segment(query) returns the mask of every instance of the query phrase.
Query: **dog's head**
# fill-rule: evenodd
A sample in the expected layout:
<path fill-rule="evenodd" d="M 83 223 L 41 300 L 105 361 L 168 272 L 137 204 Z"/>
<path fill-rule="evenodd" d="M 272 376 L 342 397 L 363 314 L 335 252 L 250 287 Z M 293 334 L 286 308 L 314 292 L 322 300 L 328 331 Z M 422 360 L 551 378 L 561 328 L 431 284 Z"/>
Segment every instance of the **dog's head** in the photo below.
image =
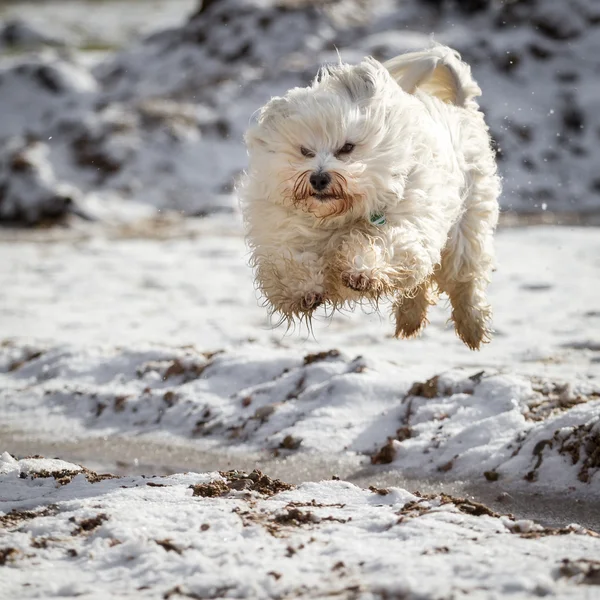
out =
<path fill-rule="evenodd" d="M 319 220 L 351 213 L 358 215 L 368 214 L 375 205 L 375 194 L 391 187 L 397 179 L 402 160 L 401 144 L 402 128 L 400 118 L 403 97 L 407 96 L 381 64 L 371 58 L 355 66 L 341 64 L 322 68 L 310 87 L 292 89 L 283 97 L 274 98 L 262 108 L 257 122 L 245 136 L 250 156 L 250 175 L 269 199 L 311 214 Z"/>

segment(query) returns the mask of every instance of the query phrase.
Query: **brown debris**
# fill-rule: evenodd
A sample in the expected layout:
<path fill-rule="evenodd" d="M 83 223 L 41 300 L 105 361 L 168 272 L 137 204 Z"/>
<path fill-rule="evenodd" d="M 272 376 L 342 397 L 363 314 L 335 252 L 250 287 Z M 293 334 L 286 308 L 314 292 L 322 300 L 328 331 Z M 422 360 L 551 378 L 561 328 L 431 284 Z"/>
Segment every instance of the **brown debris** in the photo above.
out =
<path fill-rule="evenodd" d="M 324 361 L 330 359 L 338 359 L 341 355 L 340 351 L 336 349 L 332 349 L 332 350 L 320 352 L 319 353 L 309 354 L 304 357 L 304 366 L 312 364 L 316 362 Z"/>
<path fill-rule="evenodd" d="M 255 470 L 249 474 L 241 471 L 234 471 L 220 472 L 220 475 L 227 481 L 217 480 L 207 483 L 190 486 L 194 491 L 192 496 L 214 497 L 221 496 L 233 491 L 257 492 L 262 495 L 271 496 L 294 487 L 277 479 L 272 479 L 258 470 Z"/>
<path fill-rule="evenodd" d="M 231 491 L 229 486 L 224 482 L 220 480 L 215 480 L 210 482 L 190 486 L 193 490 L 193 496 L 210 497 L 216 497 L 224 495 Z"/>
<path fill-rule="evenodd" d="M 28 351 L 25 357 L 10 364 L 7 371 L 11 372 L 15 371 L 19 369 L 27 363 L 38 358 L 42 355 L 42 351 L 36 350 L 32 351 Z"/>
<path fill-rule="evenodd" d="M 382 496 L 390 494 L 390 490 L 386 488 L 378 488 L 372 485 L 367 488 L 372 492 Z"/>
<path fill-rule="evenodd" d="M 600 420 L 583 425 L 573 427 L 571 432 L 567 435 L 563 437 L 557 430 L 554 435 L 554 439 L 559 445 L 557 451 L 562 455 L 570 455 L 573 465 L 581 462 L 581 466 L 577 475 L 578 479 L 584 483 L 589 483 L 592 477 L 600 468 Z"/>
<path fill-rule="evenodd" d="M 178 399 L 178 397 L 176 393 L 172 391 L 168 391 L 164 393 L 163 397 L 163 401 L 166 403 L 168 407 L 172 407 L 173 406 L 177 403 Z"/>
<path fill-rule="evenodd" d="M 179 585 L 178 585 L 166 591 L 163 595 L 163 599 L 166 600 L 179 596 L 196 600 L 211 600 L 225 597 L 227 592 L 234 588 L 234 586 L 224 586 L 211 590 L 211 592 L 206 594 L 199 594 L 191 591 Z"/>
<path fill-rule="evenodd" d="M 294 486 L 277 479 L 273 479 L 258 470 L 254 470 L 249 475 L 243 472 L 233 471 L 221 472 L 220 474 L 227 479 L 230 484 L 236 480 L 241 479 L 248 479 L 252 481 L 251 491 L 257 492 L 263 495 L 271 496 L 287 490 L 293 489 Z"/>
<path fill-rule="evenodd" d="M 77 475 L 83 474 L 86 478 L 88 482 L 94 484 L 109 479 L 119 478 L 118 476 L 110 474 L 99 474 L 84 467 L 81 467 L 81 470 L 74 470 L 66 469 L 55 471 L 48 471 L 44 469 L 32 472 L 26 474 L 22 473 L 20 477 L 30 477 L 31 479 L 44 478 L 54 478 L 60 486 L 69 484 Z M 28 458 L 43 458 L 42 455 Z"/>
<path fill-rule="evenodd" d="M 163 379 L 167 380 L 175 376 L 184 375 L 184 382 L 186 382 L 199 378 L 208 367 L 212 364 L 210 361 L 202 364 L 194 363 L 186 365 L 179 359 L 174 359 L 164 372 Z"/>
<path fill-rule="evenodd" d="M 374 455 L 371 458 L 371 464 L 388 464 L 392 463 L 395 458 L 396 454 L 396 450 L 394 446 L 394 442 L 393 438 L 388 438 L 388 440 L 384 446 Z"/>
<path fill-rule="evenodd" d="M 77 522 L 73 516 L 69 520 L 72 522 L 74 522 L 79 526 L 70 533 L 74 536 L 90 532 L 102 525 L 106 521 L 108 520 L 108 516 L 104 513 L 100 513 L 93 517 Z"/>
<path fill-rule="evenodd" d="M 440 472 L 444 472 L 444 473 L 449 471 L 453 468 L 454 464 L 454 460 L 451 460 L 441 465 L 436 469 Z"/>
<path fill-rule="evenodd" d="M 14 561 L 16 557 L 20 552 L 19 550 L 13 547 L 8 547 L 4 548 L 0 548 L 0 566 L 4 565 L 9 561 Z"/>
<path fill-rule="evenodd" d="M 401 442 L 411 438 L 412 436 L 412 432 L 411 428 L 407 426 L 404 426 L 399 428 L 396 432 L 396 439 Z"/>
<path fill-rule="evenodd" d="M 172 543 L 170 539 L 165 539 L 161 540 L 154 540 L 156 544 L 164 548 L 166 552 L 172 551 L 179 555 L 183 554 L 183 550 L 174 544 Z"/>
<path fill-rule="evenodd" d="M 114 400 L 113 409 L 116 413 L 122 412 L 125 410 L 127 398 L 131 397 L 126 395 L 122 395 L 120 396 L 116 396 Z"/>
<path fill-rule="evenodd" d="M 442 504 L 450 503 L 454 503 L 458 510 L 464 513 L 476 516 L 481 516 L 500 517 L 501 515 L 493 511 L 483 504 L 466 499 L 449 496 L 442 494 L 440 497 L 442 501 Z"/>
<path fill-rule="evenodd" d="M 6 528 L 6 529 L 20 525 L 21 522 L 34 519 L 39 517 L 52 516 L 56 515 L 58 512 L 58 508 L 55 504 L 51 504 L 39 512 L 24 510 L 13 509 L 12 511 L 0 517 L 0 529 Z"/>
<path fill-rule="evenodd" d="M 410 396 L 418 396 L 430 399 L 437 397 L 438 395 L 439 376 L 437 375 L 424 382 L 415 382 L 410 389 L 407 395 Z"/>
<path fill-rule="evenodd" d="M 588 585 L 600 585 L 600 561 L 588 559 L 576 559 L 578 560 L 563 559 L 562 563 L 559 569 L 559 576 L 570 578 L 577 577 L 578 583 Z"/>
<path fill-rule="evenodd" d="M 299 448 L 302 443 L 302 438 L 296 438 L 291 435 L 286 435 L 282 441 L 279 446 L 280 449 L 295 450 Z"/>
<path fill-rule="evenodd" d="M 555 449 L 559 454 L 570 458 L 572 465 L 580 465 L 576 476 L 582 483 L 589 483 L 593 475 L 600 470 L 600 419 L 588 423 L 555 431 L 552 438 L 538 441 L 531 452 L 536 458 L 535 466 L 523 477 L 527 481 L 532 482 L 537 480 L 539 469 L 543 461 L 545 448 Z"/>
<path fill-rule="evenodd" d="M 553 382 L 532 378 L 532 387 L 535 393 L 534 397 L 528 402 L 528 411 L 523 416 L 530 421 L 541 421 L 560 413 L 566 411 L 575 406 L 596 399 L 600 397 L 600 393 L 596 391 L 585 394 L 574 391 L 570 383 Z"/>
<path fill-rule="evenodd" d="M 311 523 L 317 523 L 321 520 L 309 511 L 304 512 L 294 507 L 286 509 L 286 511 L 275 516 L 274 521 L 279 524 L 286 525 L 298 526 Z"/>
<path fill-rule="evenodd" d="M 483 504 L 463 498 L 458 498 L 443 493 L 438 495 L 424 495 L 418 500 L 410 501 L 404 505 L 398 514 L 414 517 L 423 515 L 438 507 L 432 504 L 432 501 L 438 500 L 439 505 L 454 504 L 459 511 L 474 516 L 483 516 L 500 517 L 501 515 L 493 511 Z"/>

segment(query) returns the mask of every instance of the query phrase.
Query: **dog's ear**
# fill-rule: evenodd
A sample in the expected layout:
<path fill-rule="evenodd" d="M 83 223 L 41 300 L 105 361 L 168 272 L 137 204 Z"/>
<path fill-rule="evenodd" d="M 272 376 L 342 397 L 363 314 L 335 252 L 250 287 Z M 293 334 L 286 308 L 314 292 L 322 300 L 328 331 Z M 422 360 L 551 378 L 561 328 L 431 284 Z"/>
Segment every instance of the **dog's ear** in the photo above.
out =
<path fill-rule="evenodd" d="M 371 99 L 375 95 L 378 83 L 383 73 L 384 77 L 390 77 L 381 64 L 374 60 L 370 59 L 366 59 L 356 66 L 351 66 L 344 64 L 337 64 L 325 65 L 321 67 L 313 83 L 313 87 L 318 85 L 331 83 L 346 92 L 352 101 L 359 102 Z"/>
<path fill-rule="evenodd" d="M 440 45 L 434 45 L 429 50 L 404 54 L 388 61 L 384 65 L 403 90 L 414 95 L 417 89 L 434 96 L 447 103 L 459 106 L 468 106 L 476 96 L 481 95 L 481 90 L 472 77 L 469 66 L 461 60 L 457 52 L 447 47 Z"/>
<path fill-rule="evenodd" d="M 280 118 L 285 118 L 289 113 L 289 104 L 286 98 L 279 97 L 273 97 L 262 109 L 255 114 L 256 121 L 248 130 L 244 138 L 249 149 L 256 145 L 266 146 L 267 144 L 265 137 L 272 125 Z"/>
<path fill-rule="evenodd" d="M 320 83 L 326 79 L 331 75 L 335 73 L 337 65 L 333 64 L 325 64 L 320 67 L 318 72 L 313 81 L 313 85 Z"/>

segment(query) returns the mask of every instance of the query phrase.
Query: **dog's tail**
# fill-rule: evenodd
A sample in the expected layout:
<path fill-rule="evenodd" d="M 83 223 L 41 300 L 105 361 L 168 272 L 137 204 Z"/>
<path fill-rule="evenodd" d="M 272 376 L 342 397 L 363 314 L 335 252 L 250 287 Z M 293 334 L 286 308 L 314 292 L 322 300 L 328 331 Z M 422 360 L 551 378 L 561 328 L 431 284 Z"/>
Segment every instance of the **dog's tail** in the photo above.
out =
<path fill-rule="evenodd" d="M 481 95 L 481 89 L 473 79 L 469 65 L 462 61 L 458 52 L 440 44 L 434 44 L 431 48 L 421 51 L 402 54 L 384 63 L 384 65 L 399 85 L 408 93 L 413 93 L 418 89 L 436 97 L 446 103 L 468 108 L 478 108 L 474 98 Z"/>

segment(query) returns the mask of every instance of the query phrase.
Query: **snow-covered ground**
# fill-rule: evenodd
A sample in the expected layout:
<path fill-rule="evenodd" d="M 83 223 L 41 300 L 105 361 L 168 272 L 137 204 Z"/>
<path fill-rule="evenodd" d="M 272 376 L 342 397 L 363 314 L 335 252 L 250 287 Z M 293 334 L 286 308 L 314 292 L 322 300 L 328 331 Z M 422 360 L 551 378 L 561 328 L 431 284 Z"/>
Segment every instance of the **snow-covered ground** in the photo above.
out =
<path fill-rule="evenodd" d="M 540 597 L 591 600 L 600 581 L 600 540 L 597 534 L 574 524 L 560 529 L 545 528 L 531 522 L 498 515 L 479 504 L 443 495 L 420 497 L 398 488 L 361 489 L 343 481 L 306 483 L 295 488 L 258 472 L 188 473 L 166 477 L 105 479 L 64 461 L 33 459 L 17 461 L 5 453 L 0 459 L 0 508 L 2 584 L 4 598 L 66 597 L 215 598 L 461 598 Z"/>
<path fill-rule="evenodd" d="M 444 301 L 432 311 L 431 322 L 419 340 L 395 341 L 389 319 L 370 310 L 315 319 L 314 332 L 272 330 L 254 291 L 239 223 L 216 217 L 166 240 L 109 238 L 102 235 L 76 241 L 49 241 L 35 233 L 0 244 L 0 288 L 4 297 L 0 327 L 6 337 L 1 350 L 3 400 L 0 411 L 5 427 L 45 433 L 55 439 L 129 433 L 182 440 L 207 449 L 272 450 L 325 453 L 334 457 L 347 452 L 373 456 L 393 437 L 388 456 L 405 474 L 504 479 L 504 485 L 600 492 L 597 447 L 600 408 L 598 283 L 600 279 L 600 240 L 597 229 L 538 228 L 502 230 L 497 237 L 500 264 L 490 291 L 496 314 L 496 340 L 477 354 L 463 347 L 447 323 L 448 311 Z M 436 377 L 430 388 L 414 386 Z"/>
<path fill-rule="evenodd" d="M 125 593 L 199 597 L 321 597 L 335 593 L 345 598 L 439 597 L 440 589 L 479 598 L 526 594 L 591 598 L 589 584 L 596 584 L 600 544 L 597 538 L 568 525 L 573 521 L 600 530 L 596 508 L 600 492 L 600 313 L 598 309 L 600 237 L 593 228 L 526 228 L 501 230 L 497 236 L 499 264 L 490 293 L 496 312 L 497 338 L 477 354 L 465 349 L 447 324 L 447 306 L 436 307 L 422 339 L 395 341 L 388 318 L 366 311 L 315 320 L 314 334 L 271 329 L 254 293 L 240 222 L 222 215 L 197 222 L 167 221 L 110 228 L 96 226 L 32 231 L 4 230 L 0 237 L 0 332 L 0 446 L 18 456 L 46 453 L 104 469 L 148 473 L 262 467 L 302 486 L 270 498 L 241 496 L 236 492 L 210 499 L 193 497 L 189 485 L 221 479 L 217 474 L 179 475 L 150 481 L 135 476 L 89 484 L 82 475 L 67 484 L 64 464 L 14 460 L 5 454 L 0 489 L 0 554 L 8 567 L 7 598 L 78 594 L 92 598 Z M 501 513 L 516 512 L 518 524 L 504 517 L 473 516 L 461 502 L 438 495 L 444 490 L 483 500 Z M 383 495 L 342 482 L 308 483 L 337 474 L 365 485 L 382 482 L 395 488 Z M 419 500 L 403 488 L 439 493 L 435 499 L 417 505 L 405 503 Z M 563 528 L 561 536 L 522 519 L 533 515 L 539 521 Z M 31 479 L 31 472 L 42 469 L 44 476 Z M 11 510 L 31 512 L 11 518 Z M 46 573 L 57 572 L 49 585 Z"/>

